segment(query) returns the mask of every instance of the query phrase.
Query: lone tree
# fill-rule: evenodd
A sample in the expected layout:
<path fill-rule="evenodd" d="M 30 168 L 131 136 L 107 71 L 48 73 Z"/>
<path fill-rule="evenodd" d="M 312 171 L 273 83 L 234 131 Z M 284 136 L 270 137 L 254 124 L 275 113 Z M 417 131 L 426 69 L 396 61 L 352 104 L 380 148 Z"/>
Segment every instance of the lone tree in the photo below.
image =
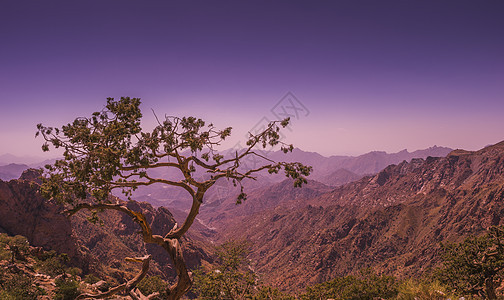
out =
<path fill-rule="evenodd" d="M 443 268 L 440 269 L 438 275 L 441 281 L 461 293 L 480 296 L 489 299 L 497 299 L 496 289 L 500 287 L 504 278 L 504 226 L 491 226 L 486 234 L 476 237 L 470 237 L 466 239 L 461 243 L 442 244 L 442 248 Z"/>
<path fill-rule="evenodd" d="M 255 149 L 279 145 L 285 154 L 294 148 L 280 141 L 279 129 L 288 125 L 289 119 L 271 122 L 264 131 L 258 134 L 250 134 L 246 144 L 247 148 L 235 152 L 229 157 L 225 157 L 214 149 L 231 134 L 231 126 L 220 131 L 211 124 L 207 125 L 203 120 L 192 117 L 180 117 L 165 116 L 151 132 L 143 131 L 140 125 L 141 114 L 139 98 L 123 97 L 118 101 L 108 97 L 104 110 L 92 114 L 90 118 L 80 117 L 60 129 L 37 124 L 37 134 L 46 139 L 42 147 L 43 151 L 49 151 L 49 146 L 64 149 L 64 159 L 58 160 L 52 165 L 46 166 L 41 187 L 42 194 L 49 199 L 55 199 L 68 206 L 67 213 L 72 215 L 81 210 L 89 210 L 95 213 L 104 210 L 115 210 L 125 213 L 140 226 L 144 242 L 157 244 L 166 250 L 174 263 L 178 278 L 176 283 L 167 289 L 168 299 L 178 299 L 188 291 L 191 286 L 191 279 L 184 260 L 179 240 L 189 229 L 197 216 L 205 194 L 218 180 L 225 179 L 230 180 L 241 188 L 237 203 L 247 199 L 241 182 L 245 179 L 255 179 L 254 175 L 263 170 L 273 174 L 283 170 L 286 176 L 294 179 L 294 185 L 298 187 L 307 182 L 305 177 L 311 172 L 311 167 L 297 163 L 275 162 L 259 154 Z M 111 191 L 119 189 L 130 199 L 135 188 L 154 184 L 163 184 L 183 188 L 192 198 L 192 206 L 183 224 L 173 228 L 163 236 L 153 234 L 150 226 L 141 212 L 134 211 L 123 205 L 112 202 Z M 108 292 L 107 295 L 124 290 L 137 300 L 143 297 L 134 287 L 143 277 L 147 271 L 148 257 L 139 260 L 144 262 L 143 272 L 133 280 Z M 167 168 L 178 170 L 183 179 L 158 178 L 152 175 L 152 169 Z M 250 155 L 263 159 L 263 165 L 250 169 L 243 166 L 243 160 Z M 195 175 L 206 173 L 205 179 Z M 95 299 L 101 295 L 94 295 Z"/>

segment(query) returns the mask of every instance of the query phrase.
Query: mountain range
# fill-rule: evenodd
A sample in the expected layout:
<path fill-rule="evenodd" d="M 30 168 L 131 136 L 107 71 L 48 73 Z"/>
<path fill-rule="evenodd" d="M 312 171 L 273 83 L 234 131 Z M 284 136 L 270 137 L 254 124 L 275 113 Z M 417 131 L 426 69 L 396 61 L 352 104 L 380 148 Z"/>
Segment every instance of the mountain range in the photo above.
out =
<path fill-rule="evenodd" d="M 227 180 L 220 181 L 206 196 L 199 216 L 185 241 L 191 268 L 213 263 L 213 246 L 228 240 L 249 240 L 252 245 L 249 257 L 253 268 L 263 281 L 281 290 L 296 293 L 308 286 L 341 276 L 355 273 L 369 266 L 379 273 L 394 275 L 400 278 L 417 277 L 429 274 L 439 265 L 440 243 L 461 241 L 467 236 L 481 234 L 491 225 L 504 225 L 504 142 L 476 151 L 454 150 L 438 147 L 411 153 L 404 151 L 393 154 L 374 152 L 358 157 L 326 157 L 297 149 L 286 159 L 314 165 L 314 174 L 303 188 L 294 188 L 292 182 L 279 176 L 267 177 L 260 174 L 258 179 L 246 184 L 247 200 L 240 205 L 234 204 L 238 190 Z M 11 234 L 24 234 L 43 247 L 60 246 L 79 260 L 101 261 L 123 276 L 119 263 L 115 257 L 132 253 L 156 253 L 156 250 L 138 246 L 137 240 L 128 238 L 135 230 L 130 221 L 117 214 L 104 216 L 108 229 L 98 228 L 86 222 L 84 214 L 68 224 L 68 220 L 57 217 L 58 210 L 41 199 L 34 190 L 29 176 L 25 174 L 20 180 L 0 181 L 0 228 Z M 164 223 L 172 226 L 185 215 L 184 198 L 177 199 L 178 194 L 172 194 L 173 200 L 167 201 L 170 189 L 141 190 L 142 200 L 151 201 L 154 205 L 132 201 L 126 204 L 143 211 L 154 224 Z M 56 222 L 58 228 L 72 228 L 58 233 L 66 238 L 56 237 L 50 242 L 40 238 L 50 239 L 49 228 L 42 225 Z M 168 279 L 175 275 L 158 267 L 167 264 L 160 252 L 153 269 Z M 327 178 L 348 178 L 330 184 Z M 277 159 L 280 153 L 272 152 L 269 157 Z M 166 204 L 175 204 L 166 208 L 154 207 Z"/>
<path fill-rule="evenodd" d="M 285 201 L 273 209 L 263 211 L 259 214 L 253 214 L 234 223 L 230 222 L 218 230 L 221 240 L 234 239 L 247 239 L 255 245 L 250 256 L 252 261 L 256 262 L 256 269 L 266 281 L 283 290 L 298 291 L 308 285 L 325 281 L 338 276 L 354 273 L 363 268 L 370 267 L 382 273 L 403 277 L 413 277 L 430 273 L 439 263 L 440 242 L 459 241 L 470 235 L 478 235 L 491 225 L 504 224 L 504 142 L 474 152 L 459 150 L 453 151 L 445 157 L 418 159 L 389 166 L 377 174 L 366 177 L 303 201 L 302 205 L 290 205 L 291 201 Z"/>

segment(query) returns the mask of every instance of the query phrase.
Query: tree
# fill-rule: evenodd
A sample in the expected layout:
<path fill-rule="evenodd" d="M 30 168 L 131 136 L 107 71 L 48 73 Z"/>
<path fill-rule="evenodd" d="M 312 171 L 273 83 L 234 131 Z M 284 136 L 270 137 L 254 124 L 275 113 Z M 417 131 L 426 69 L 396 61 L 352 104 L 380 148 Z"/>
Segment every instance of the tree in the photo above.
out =
<path fill-rule="evenodd" d="M 223 299 L 250 299 L 256 285 L 256 276 L 247 263 L 246 257 L 248 254 L 250 245 L 245 241 L 228 241 L 219 246 L 216 251 L 217 261 L 217 266 L 208 272 L 205 272 L 201 269 L 195 272 L 195 287 L 198 293 L 200 299 L 210 299 L 214 300 Z"/>
<path fill-rule="evenodd" d="M 64 149 L 63 158 L 46 167 L 41 188 L 42 194 L 49 199 L 55 199 L 68 205 L 68 214 L 72 215 L 83 209 L 95 212 L 102 210 L 117 210 L 130 216 L 141 228 L 144 242 L 157 244 L 165 249 L 171 257 L 178 275 L 178 281 L 167 290 L 168 299 L 178 299 L 191 287 L 191 279 L 185 264 L 179 240 L 188 230 L 197 216 L 205 194 L 218 180 L 227 179 L 240 186 L 241 191 L 237 199 L 237 204 L 245 200 L 246 196 L 242 184 L 243 179 L 254 179 L 255 174 L 262 171 L 277 173 L 283 169 L 286 176 L 294 179 L 294 185 L 298 187 L 307 182 L 305 176 L 309 175 L 311 168 L 298 163 L 275 162 L 258 153 L 255 149 L 279 145 L 285 154 L 294 148 L 280 141 L 279 130 L 289 124 L 289 119 L 271 122 L 264 131 L 258 134 L 249 134 L 245 149 L 235 152 L 231 157 L 225 157 L 214 149 L 231 134 L 231 127 L 220 130 L 198 118 L 165 116 L 151 132 L 141 130 L 141 121 L 140 98 L 123 97 L 118 101 L 108 98 L 104 109 L 87 117 L 76 118 L 73 122 L 59 128 L 48 127 L 37 124 L 37 135 L 41 135 L 45 141 L 42 147 L 43 151 L 48 151 L 50 146 Z M 163 236 L 153 234 L 149 225 L 141 213 L 133 211 L 122 205 L 113 203 L 110 195 L 113 190 L 121 190 L 130 200 L 133 191 L 139 186 L 162 184 L 179 187 L 189 193 L 192 199 L 192 206 L 182 226 L 175 226 Z M 165 168 L 178 170 L 183 179 L 161 178 L 153 177 L 151 170 Z M 243 159 L 249 156 L 254 156 L 262 159 L 265 164 L 253 169 L 247 169 L 242 166 Z M 202 180 L 197 174 L 205 174 Z M 135 287 L 135 282 L 127 288 Z"/>
<path fill-rule="evenodd" d="M 194 286 L 198 295 L 198 299 L 207 300 L 224 300 L 228 299 L 239 300 L 249 299 L 254 300 L 292 300 L 295 298 L 269 286 L 264 286 L 259 283 L 259 279 L 251 267 L 247 258 L 251 246 L 250 242 L 244 241 L 227 241 L 216 248 L 217 264 L 212 269 L 205 271 L 201 268 L 195 272 L 195 281 Z"/>
<path fill-rule="evenodd" d="M 444 283 L 450 286 L 458 292 L 466 294 L 474 294 L 491 299 L 497 299 L 496 290 L 502 284 L 504 273 L 504 227 L 491 226 L 486 234 L 478 237 L 470 237 L 466 239 L 461 243 L 456 243 L 442 244 L 442 252 L 443 266 L 438 272 L 439 279 Z"/>

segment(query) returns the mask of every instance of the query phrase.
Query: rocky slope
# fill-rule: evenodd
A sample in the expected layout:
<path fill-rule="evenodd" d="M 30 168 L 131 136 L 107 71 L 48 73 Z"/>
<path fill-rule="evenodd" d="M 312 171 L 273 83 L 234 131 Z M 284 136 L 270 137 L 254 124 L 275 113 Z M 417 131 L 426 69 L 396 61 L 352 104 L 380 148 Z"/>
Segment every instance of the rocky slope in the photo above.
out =
<path fill-rule="evenodd" d="M 278 207 L 274 210 L 245 218 L 233 226 L 228 226 L 222 239 L 250 239 L 255 245 L 250 258 L 257 263 L 255 268 L 264 280 L 285 290 L 295 291 L 309 285 L 354 272 L 364 267 L 372 267 L 382 272 L 399 276 L 416 276 L 427 273 L 439 262 L 438 253 L 440 242 L 458 241 L 471 234 L 479 234 L 489 226 L 504 223 L 504 142 L 475 152 L 457 150 L 442 158 L 417 159 L 388 167 L 374 176 L 369 176 L 307 201 L 308 205 L 301 208 Z"/>
<path fill-rule="evenodd" d="M 82 264 L 82 258 L 78 252 L 77 240 L 72 233 L 72 229 L 71 222 L 61 214 L 62 210 L 59 206 L 42 198 L 37 191 L 36 183 L 32 181 L 33 177 L 33 173 L 26 170 L 20 180 L 12 180 L 8 182 L 0 181 L 0 231 L 13 235 L 22 235 L 28 238 L 31 244 L 42 248 L 55 250 L 61 253 L 66 253 L 71 257 Z"/>
<path fill-rule="evenodd" d="M 260 188 L 246 190 L 247 194 L 247 199 L 237 206 L 236 199 L 239 192 L 238 188 L 233 189 L 236 193 L 230 193 L 227 197 L 209 203 L 202 206 L 199 218 L 207 225 L 217 228 L 217 233 L 222 228 L 226 227 L 230 222 L 237 222 L 247 216 L 267 211 L 272 209 L 279 205 L 285 205 L 289 207 L 295 207 L 304 206 L 306 201 L 320 196 L 332 190 L 330 187 L 318 182 L 310 180 L 303 188 L 295 188 L 291 179 L 286 180 Z"/>
<path fill-rule="evenodd" d="M 41 197 L 37 191 L 38 185 L 36 181 L 38 174 L 33 171 L 29 170 L 24 172 L 20 180 L 12 180 L 8 182 L 0 181 L 0 231 L 13 235 L 23 235 L 29 240 L 30 244 L 48 250 L 54 250 L 60 253 L 67 253 L 72 260 L 72 264 L 81 268 L 85 272 L 92 272 L 103 275 L 108 274 L 120 281 L 131 275 L 132 265 L 124 261 L 125 257 L 143 256 L 147 253 L 153 254 L 151 273 L 161 275 L 168 280 L 175 278 L 175 273 L 164 250 L 156 245 L 144 245 L 140 235 L 138 225 L 126 216 L 115 211 L 107 211 L 99 214 L 103 226 L 86 221 L 90 214 L 82 211 L 69 219 L 63 215 L 61 206 L 46 200 Z M 184 256 L 190 269 L 197 268 L 200 264 L 212 262 L 209 256 L 208 243 L 204 240 L 212 235 L 212 231 L 206 230 L 206 236 L 196 233 L 191 233 L 181 241 L 184 249 Z M 123 203 L 133 210 L 143 212 L 155 234 L 165 234 L 174 226 L 175 220 L 172 214 L 165 208 L 154 209 L 150 204 L 131 201 Z"/>

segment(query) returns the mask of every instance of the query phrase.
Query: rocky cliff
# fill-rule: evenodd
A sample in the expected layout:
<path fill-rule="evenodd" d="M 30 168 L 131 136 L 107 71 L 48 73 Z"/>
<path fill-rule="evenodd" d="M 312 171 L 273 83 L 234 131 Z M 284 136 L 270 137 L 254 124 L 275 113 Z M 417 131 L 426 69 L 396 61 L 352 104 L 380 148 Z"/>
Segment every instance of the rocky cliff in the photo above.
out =
<path fill-rule="evenodd" d="M 56 250 L 61 253 L 65 253 L 74 258 L 78 258 L 78 252 L 77 241 L 72 233 L 72 226 L 70 220 L 65 217 L 61 214 L 62 208 L 56 204 L 41 197 L 37 190 L 37 183 L 33 181 L 33 171 L 25 171 L 19 180 L 12 180 L 8 182 L 0 180 L 0 230 L 11 235 L 22 235 L 28 238 L 29 242 L 34 245 L 48 249 Z"/>
<path fill-rule="evenodd" d="M 22 235 L 28 238 L 31 245 L 42 247 L 46 250 L 54 250 L 60 253 L 67 253 L 72 260 L 72 263 L 87 272 L 93 272 L 104 275 L 110 275 L 116 279 L 121 280 L 129 276 L 134 265 L 125 262 L 123 258 L 140 256 L 150 253 L 153 257 L 151 273 L 160 275 L 169 280 L 174 278 L 176 274 L 172 268 L 167 253 L 156 245 L 144 245 L 140 235 L 138 225 L 125 215 L 115 211 L 107 211 L 99 214 L 102 225 L 90 223 L 87 218 L 91 215 L 87 212 L 80 212 L 69 219 L 62 214 L 63 210 L 61 206 L 45 199 L 39 195 L 37 181 L 38 175 L 33 169 L 24 172 L 20 180 L 12 180 L 8 182 L 0 181 L 0 231 L 13 235 Z M 164 207 L 156 209 L 149 204 L 131 201 L 123 203 L 135 211 L 140 211 L 145 215 L 155 234 L 165 234 L 176 224 L 173 215 Z M 189 237 L 181 239 L 188 267 L 192 269 L 197 268 L 203 261 L 211 263 L 207 243 L 202 235 L 194 234 L 195 239 Z M 207 235 L 213 234 L 207 231 Z"/>

